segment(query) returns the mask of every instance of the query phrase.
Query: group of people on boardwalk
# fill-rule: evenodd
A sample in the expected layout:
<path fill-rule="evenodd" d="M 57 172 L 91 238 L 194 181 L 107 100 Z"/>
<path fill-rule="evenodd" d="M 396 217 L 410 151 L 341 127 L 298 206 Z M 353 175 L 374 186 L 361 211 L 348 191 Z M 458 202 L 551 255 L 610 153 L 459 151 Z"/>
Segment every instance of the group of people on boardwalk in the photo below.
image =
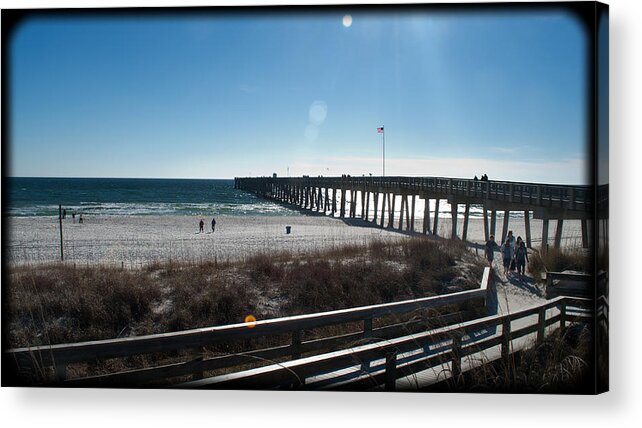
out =
<path fill-rule="evenodd" d="M 475 174 L 474 179 L 474 181 L 488 181 L 488 177 L 487 174 L 483 174 L 480 180 Z"/>
<path fill-rule="evenodd" d="M 199 233 L 203 233 L 204 231 L 204 224 L 205 224 L 203 219 L 200 219 L 199 226 Z M 212 234 L 215 230 L 216 222 L 215 216 L 214 218 L 212 218 L 211 224 Z"/>
<path fill-rule="evenodd" d="M 505 240 L 501 246 L 496 243 L 493 235 L 491 235 L 485 245 L 485 254 L 491 268 L 493 263 L 495 250 L 499 250 L 502 255 L 502 259 L 504 271 L 504 275 L 508 277 L 511 271 L 517 270 L 518 275 L 521 277 L 525 274 L 526 262 L 528 262 L 528 254 L 526 246 L 521 236 L 515 238 L 511 229 L 508 234 Z"/>

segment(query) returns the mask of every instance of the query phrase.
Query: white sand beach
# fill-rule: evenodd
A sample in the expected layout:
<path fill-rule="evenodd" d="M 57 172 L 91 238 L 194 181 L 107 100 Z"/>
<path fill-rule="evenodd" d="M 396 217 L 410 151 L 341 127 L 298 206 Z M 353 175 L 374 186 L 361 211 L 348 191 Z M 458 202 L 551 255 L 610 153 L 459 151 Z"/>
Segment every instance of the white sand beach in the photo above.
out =
<path fill-rule="evenodd" d="M 63 221 L 63 236 L 65 261 L 92 264 L 114 264 L 134 267 L 157 261 L 175 260 L 190 261 L 214 259 L 233 260 L 259 253 L 285 251 L 301 253 L 353 244 L 363 244 L 375 240 L 402 239 L 411 235 L 392 229 L 382 229 L 360 220 L 345 220 L 318 215 L 302 216 L 218 216 L 215 233 L 211 233 L 210 218 L 205 218 L 205 233 L 198 233 L 199 216 L 87 216 L 82 225 L 68 217 Z M 54 262 L 60 260 L 60 240 L 58 219 L 53 217 L 9 217 L 8 262 L 14 264 Z M 581 242 L 580 222 L 568 221 L 564 223 L 564 246 L 578 246 Z M 468 241 L 480 243 L 484 241 L 483 223 L 482 219 L 471 219 L 468 234 Z M 533 246 L 538 247 L 541 241 L 541 220 L 531 220 Z M 510 228 L 517 235 L 525 236 L 523 219 L 510 218 Z M 450 236 L 450 218 L 439 218 L 439 231 L 441 236 Z M 554 234 L 555 222 L 551 221 L 549 240 L 551 244 Z M 498 219 L 496 233 L 501 236 L 502 220 Z M 421 230 L 422 219 L 417 219 L 416 229 Z M 459 236 L 464 222 L 459 220 Z M 286 234 L 286 226 L 291 226 L 291 234 Z"/>
<path fill-rule="evenodd" d="M 68 217 L 63 222 L 63 236 L 65 260 L 79 263 L 122 264 L 128 268 L 157 261 L 176 260 L 190 261 L 207 260 L 233 260 L 259 253 L 286 251 L 298 253 L 321 249 L 338 247 L 348 244 L 361 244 L 377 239 L 394 239 L 404 236 L 394 232 L 371 227 L 353 227 L 338 219 L 319 216 L 261 216 L 251 217 L 233 216 L 217 217 L 216 232 L 211 232 L 211 218 L 204 218 L 205 224 L 204 233 L 199 233 L 199 217 L 159 216 L 99 216 L 85 218 L 83 224 L 75 223 Z M 10 263 L 18 264 L 51 262 L 60 260 L 60 240 L 58 218 L 12 217 L 9 221 L 8 255 Z M 291 226 L 291 234 L 286 234 L 286 226 Z"/>

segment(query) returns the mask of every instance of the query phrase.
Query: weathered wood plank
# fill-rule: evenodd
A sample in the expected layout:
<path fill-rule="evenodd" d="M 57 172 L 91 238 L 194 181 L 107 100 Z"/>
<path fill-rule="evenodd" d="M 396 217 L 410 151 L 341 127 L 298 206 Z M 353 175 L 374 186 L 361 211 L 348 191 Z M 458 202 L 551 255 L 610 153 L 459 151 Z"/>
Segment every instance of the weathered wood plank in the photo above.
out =
<path fill-rule="evenodd" d="M 465 206 L 464 219 L 462 235 L 462 240 L 466 242 L 467 236 L 469 223 L 470 205 L 471 204 L 466 203 Z"/>
<path fill-rule="evenodd" d="M 485 241 L 488 241 L 490 237 L 489 228 L 488 210 L 487 209 L 485 205 L 483 207 L 483 217 L 484 227 Z"/>
<path fill-rule="evenodd" d="M 562 233 L 564 219 L 558 219 L 557 221 L 554 242 L 554 247 L 559 249 L 561 245 Z"/>
<path fill-rule="evenodd" d="M 425 203 L 424 212 L 423 229 L 422 231 L 424 235 L 427 233 L 430 227 L 430 199 L 428 198 L 424 198 Z"/>
<path fill-rule="evenodd" d="M 504 218 L 502 234 L 502 244 L 506 240 L 508 233 L 509 229 L 510 211 L 511 210 L 504 210 Z"/>
<path fill-rule="evenodd" d="M 434 221 L 432 234 L 436 236 L 438 236 L 438 229 L 439 211 L 439 207 L 440 199 L 436 199 L 435 202 Z"/>
<path fill-rule="evenodd" d="M 531 234 L 530 215 L 530 211 L 526 210 L 525 209 L 524 214 L 525 229 L 526 239 L 526 245 L 528 248 L 532 248 Z"/>
<path fill-rule="evenodd" d="M 458 204 L 456 203 L 451 203 L 451 237 L 452 239 L 456 239 L 458 237 L 457 232 L 457 218 Z"/>
<path fill-rule="evenodd" d="M 416 201 L 416 195 L 414 194 L 412 195 L 411 204 L 411 212 L 410 227 L 410 231 L 415 231 L 415 221 Z"/>
<path fill-rule="evenodd" d="M 545 218 L 542 222 L 542 242 L 541 251 L 545 253 L 547 251 L 548 247 L 548 240 L 549 224 L 549 220 Z"/>

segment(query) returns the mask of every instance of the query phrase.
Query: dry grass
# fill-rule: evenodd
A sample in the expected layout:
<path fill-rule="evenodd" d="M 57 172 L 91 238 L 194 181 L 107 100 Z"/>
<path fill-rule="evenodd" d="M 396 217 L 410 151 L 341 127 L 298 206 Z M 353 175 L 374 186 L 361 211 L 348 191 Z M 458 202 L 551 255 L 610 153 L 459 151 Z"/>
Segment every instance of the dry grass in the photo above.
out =
<path fill-rule="evenodd" d="M 570 270 L 584 272 L 591 272 L 590 267 L 591 259 L 586 250 L 579 247 L 562 249 L 549 248 L 546 253 L 536 252 L 530 256 L 528 266 L 529 271 L 536 280 L 541 280 L 542 274 L 548 271 L 555 272 L 561 272 L 566 270 Z"/>
<path fill-rule="evenodd" d="M 428 389 L 432 391 L 440 391 L 526 393 L 552 393 L 589 394 L 593 392 L 591 360 L 592 362 L 593 337 L 585 325 L 579 324 L 569 329 L 562 335 L 559 330 L 550 335 L 542 342 L 523 351 L 512 354 L 507 366 L 500 360 L 486 364 L 465 373 L 457 379 L 449 379 Z"/>
<path fill-rule="evenodd" d="M 287 253 L 254 255 L 241 262 L 219 262 L 215 260 L 185 263 L 173 261 L 131 270 L 108 267 L 76 267 L 72 265 L 28 266 L 12 269 L 7 286 L 9 333 L 7 347 L 20 347 L 134 336 L 241 322 L 248 313 L 262 319 L 409 299 L 477 287 L 483 267 L 475 262 L 462 244 L 448 241 L 439 242 L 421 238 L 345 247 L 298 256 Z"/>
<path fill-rule="evenodd" d="M 141 272 L 131 271 L 123 271 L 105 268 L 78 268 L 56 265 L 36 268 L 21 268 L 10 274 L 10 283 L 8 287 L 8 317 L 10 321 L 9 342 L 12 346 L 23 346 L 35 343 L 59 343 L 86 340 L 93 337 L 101 337 L 108 332 L 112 337 L 116 337 L 133 324 L 144 321 L 152 312 L 153 302 L 161 296 L 160 290 L 152 282 L 150 277 Z"/>

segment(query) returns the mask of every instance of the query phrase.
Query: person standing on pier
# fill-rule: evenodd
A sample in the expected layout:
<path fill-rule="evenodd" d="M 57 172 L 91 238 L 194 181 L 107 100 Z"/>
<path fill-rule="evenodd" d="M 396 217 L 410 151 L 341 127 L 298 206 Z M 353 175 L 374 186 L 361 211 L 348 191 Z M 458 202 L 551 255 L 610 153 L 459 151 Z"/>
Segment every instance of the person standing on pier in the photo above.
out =
<path fill-rule="evenodd" d="M 214 217 L 211 222 L 212 233 L 213 231 L 214 233 L 216 224 L 216 220 Z"/>

